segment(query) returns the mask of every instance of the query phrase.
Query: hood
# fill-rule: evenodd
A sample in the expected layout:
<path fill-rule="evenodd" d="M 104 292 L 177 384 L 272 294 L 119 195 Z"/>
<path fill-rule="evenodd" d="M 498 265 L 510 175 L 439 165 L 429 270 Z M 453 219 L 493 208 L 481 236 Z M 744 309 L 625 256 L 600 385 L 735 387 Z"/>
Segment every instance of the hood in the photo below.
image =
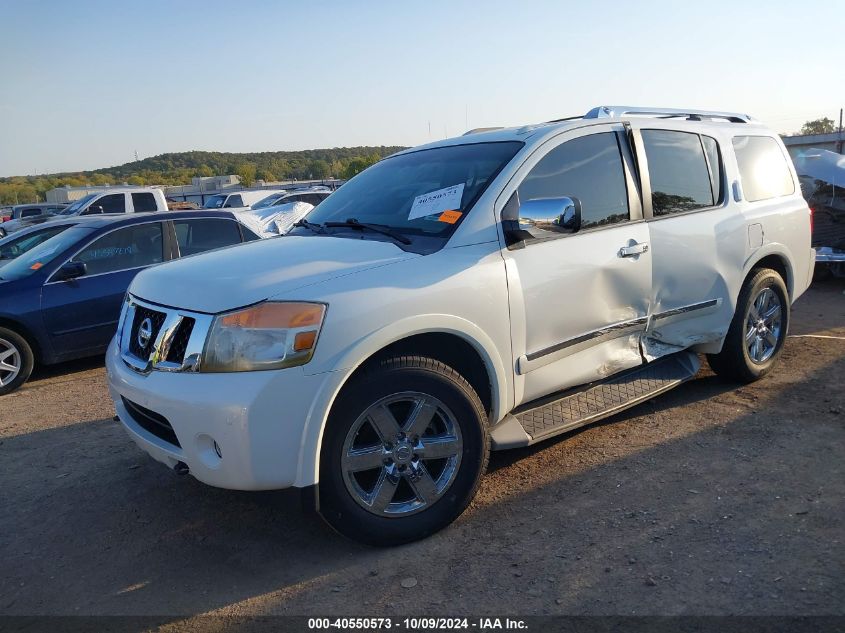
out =
<path fill-rule="evenodd" d="M 189 257 L 153 267 L 138 274 L 129 289 L 130 293 L 147 301 L 198 312 L 216 313 L 234 309 L 341 276 L 352 274 L 421 256 L 403 251 L 391 242 L 325 236 L 287 236 L 261 240 Z"/>

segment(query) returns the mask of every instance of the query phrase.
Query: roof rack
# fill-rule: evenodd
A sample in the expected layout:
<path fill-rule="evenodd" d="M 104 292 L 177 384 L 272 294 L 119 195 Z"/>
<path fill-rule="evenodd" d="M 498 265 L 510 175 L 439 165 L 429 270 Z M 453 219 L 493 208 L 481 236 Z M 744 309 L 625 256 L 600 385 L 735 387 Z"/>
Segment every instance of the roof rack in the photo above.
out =
<path fill-rule="evenodd" d="M 750 123 L 754 121 L 753 117 L 745 114 L 726 112 L 719 112 L 688 109 L 654 108 L 621 106 L 599 106 L 592 109 L 584 115 L 583 119 L 618 118 L 627 115 L 650 116 L 664 118 L 684 117 L 689 120 L 720 119 L 735 123 Z"/>
<path fill-rule="evenodd" d="M 494 127 L 482 127 L 471 129 L 466 132 L 461 136 L 465 136 L 477 133 L 505 129 L 501 126 L 496 126 Z"/>

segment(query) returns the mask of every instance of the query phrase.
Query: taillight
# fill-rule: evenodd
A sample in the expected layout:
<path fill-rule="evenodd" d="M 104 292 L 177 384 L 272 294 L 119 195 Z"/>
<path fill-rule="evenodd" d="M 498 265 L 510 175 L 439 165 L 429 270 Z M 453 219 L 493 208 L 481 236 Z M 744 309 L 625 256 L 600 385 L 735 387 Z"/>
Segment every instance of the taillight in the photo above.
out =
<path fill-rule="evenodd" d="M 814 224 L 814 207 L 809 207 L 810 217 L 810 221 L 811 233 L 813 232 Z"/>
<path fill-rule="evenodd" d="M 9 221 L 11 220 L 11 216 L 0 216 L 0 223 L 4 222 Z"/>

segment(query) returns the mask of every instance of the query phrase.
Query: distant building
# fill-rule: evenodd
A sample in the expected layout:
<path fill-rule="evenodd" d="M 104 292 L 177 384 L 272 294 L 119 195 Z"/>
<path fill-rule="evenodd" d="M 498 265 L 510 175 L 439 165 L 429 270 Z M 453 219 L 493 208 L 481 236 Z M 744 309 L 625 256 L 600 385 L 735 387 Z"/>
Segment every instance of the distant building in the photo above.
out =
<path fill-rule="evenodd" d="M 94 185 L 75 187 L 67 186 L 51 189 L 45 193 L 46 202 L 51 203 L 70 203 L 82 198 L 92 193 L 100 192 L 116 186 L 127 187 L 132 187 L 126 183 L 119 185 L 110 185 L 94 186 Z"/>
<path fill-rule="evenodd" d="M 783 136 L 782 139 L 791 157 L 794 161 L 805 152 L 812 148 L 828 150 L 833 152 L 842 153 L 842 149 L 839 143 L 844 139 L 837 131 L 833 133 Z"/>

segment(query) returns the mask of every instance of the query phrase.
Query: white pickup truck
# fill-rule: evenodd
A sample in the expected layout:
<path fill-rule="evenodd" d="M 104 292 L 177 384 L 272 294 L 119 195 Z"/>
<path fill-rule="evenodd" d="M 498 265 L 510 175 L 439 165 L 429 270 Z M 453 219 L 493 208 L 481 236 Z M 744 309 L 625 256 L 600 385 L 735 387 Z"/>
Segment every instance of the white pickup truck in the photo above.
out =
<path fill-rule="evenodd" d="M 109 214 L 119 214 L 135 212 L 150 212 L 167 211 L 168 207 L 164 194 L 160 189 L 149 187 L 114 187 L 86 195 L 55 214 L 47 214 L 5 222 L 0 227 L 0 238 L 22 229 L 57 218 L 65 218 L 78 215 Z"/>

